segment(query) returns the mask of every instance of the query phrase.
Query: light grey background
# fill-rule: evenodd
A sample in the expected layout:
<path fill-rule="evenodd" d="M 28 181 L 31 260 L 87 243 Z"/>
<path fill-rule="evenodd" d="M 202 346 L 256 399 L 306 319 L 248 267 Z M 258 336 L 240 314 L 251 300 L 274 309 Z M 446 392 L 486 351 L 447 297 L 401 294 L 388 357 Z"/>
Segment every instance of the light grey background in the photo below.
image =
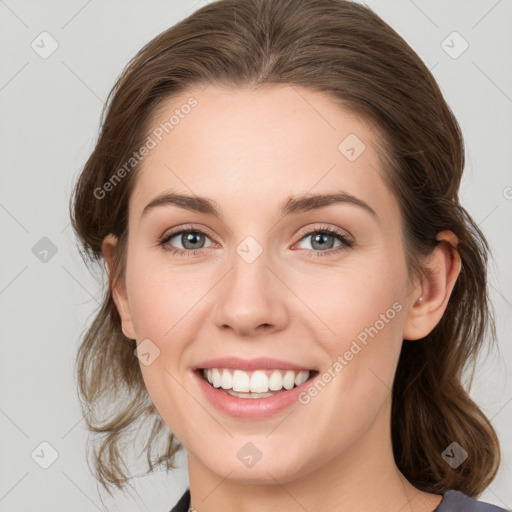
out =
<path fill-rule="evenodd" d="M 0 511 L 12 512 L 70 510 L 87 512 L 104 509 L 96 485 L 88 469 L 85 456 L 86 435 L 76 395 L 73 374 L 74 359 L 81 334 L 98 304 L 101 288 L 81 261 L 70 228 L 67 205 L 72 186 L 96 139 L 102 105 L 120 70 L 143 44 L 206 2 L 101 0 L 44 1 L 0 0 L 0 130 L 0 210 L 2 253 L 0 269 L 0 384 Z M 486 234 L 495 254 L 490 270 L 492 296 L 496 310 L 500 353 L 494 352 L 479 367 L 471 394 L 491 419 L 502 442 L 502 464 L 496 479 L 480 498 L 506 508 L 512 508 L 512 388 L 507 375 L 512 367 L 511 323 L 512 297 L 512 229 L 512 74 L 510 56 L 512 52 L 512 0 L 372 0 L 367 3 L 407 40 L 432 70 L 461 125 L 466 140 L 467 165 L 461 193 L 464 204 Z M 180 471 L 137 478 L 133 481 L 141 497 L 134 501 L 119 493 L 113 500 L 102 494 L 104 505 L 109 511 L 168 511 L 187 486 L 186 459 L 182 454 Z M 30 45 L 45 30 L 59 43 L 56 51 L 44 60 Z M 32 251 L 42 237 L 47 237 L 58 251 L 43 263 Z M 48 442 L 59 455 L 49 469 L 43 469 L 30 457 L 35 448 L 42 462 L 51 452 L 39 443 Z M 452 34 L 456 30 L 470 46 L 457 58 L 450 57 L 462 49 L 463 41 Z"/>

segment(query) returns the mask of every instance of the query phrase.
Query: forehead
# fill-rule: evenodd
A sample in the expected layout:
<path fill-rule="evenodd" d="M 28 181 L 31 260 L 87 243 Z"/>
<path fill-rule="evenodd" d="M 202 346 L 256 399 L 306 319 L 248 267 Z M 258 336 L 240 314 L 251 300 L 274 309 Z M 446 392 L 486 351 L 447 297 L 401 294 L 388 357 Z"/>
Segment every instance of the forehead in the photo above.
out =
<path fill-rule="evenodd" d="M 379 174 L 383 172 L 374 146 L 378 141 L 373 125 L 338 105 L 327 95 L 298 86 L 280 85 L 253 89 L 211 86 L 196 87 L 166 101 L 153 116 L 148 135 L 155 144 L 139 165 L 136 185 L 130 201 L 130 211 L 139 217 L 146 203 L 165 190 L 214 198 L 221 205 L 251 208 L 277 208 L 286 196 L 310 193 L 323 193 L 342 190 L 354 195 L 373 205 L 376 210 L 397 207 Z"/>

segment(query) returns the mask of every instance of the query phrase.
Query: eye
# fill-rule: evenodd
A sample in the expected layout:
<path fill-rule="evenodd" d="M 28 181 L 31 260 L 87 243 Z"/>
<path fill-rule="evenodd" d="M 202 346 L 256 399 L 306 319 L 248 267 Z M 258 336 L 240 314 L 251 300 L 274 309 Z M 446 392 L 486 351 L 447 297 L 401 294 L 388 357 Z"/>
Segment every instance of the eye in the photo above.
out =
<path fill-rule="evenodd" d="M 176 255 L 180 255 L 193 256 L 206 247 L 204 245 L 205 239 L 210 239 L 205 233 L 197 229 L 189 228 L 177 230 L 166 234 L 158 243 L 166 250 Z M 183 248 L 176 248 L 174 247 L 176 243 L 181 244 Z M 174 243 L 170 242 L 176 239 Z"/>
<path fill-rule="evenodd" d="M 318 257 L 326 255 L 332 255 L 344 250 L 354 247 L 354 241 L 343 232 L 334 228 L 323 226 L 313 230 L 303 231 L 298 235 L 301 236 L 301 241 L 312 237 L 311 246 L 313 248 L 313 252 L 309 252 L 308 256 L 313 257 Z M 335 248 L 334 246 L 336 239 L 341 243 Z"/>

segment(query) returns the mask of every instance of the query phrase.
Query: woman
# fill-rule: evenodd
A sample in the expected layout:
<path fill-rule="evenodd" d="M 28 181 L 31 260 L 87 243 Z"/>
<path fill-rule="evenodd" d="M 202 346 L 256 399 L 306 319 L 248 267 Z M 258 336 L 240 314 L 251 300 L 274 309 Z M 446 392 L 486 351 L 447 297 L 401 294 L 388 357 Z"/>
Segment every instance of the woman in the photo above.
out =
<path fill-rule="evenodd" d="M 118 444 L 138 422 L 151 424 L 146 444 L 149 472 L 162 463 L 169 470 L 178 449 L 186 448 L 190 487 L 172 511 L 289 510 L 413 511 L 504 510 L 475 500 L 495 476 L 499 463 L 499 443 L 492 425 L 461 384 L 462 370 L 494 330 L 486 283 L 487 241 L 459 202 L 458 191 L 464 165 L 462 133 L 429 70 L 400 36 L 368 8 L 345 0 L 221 0 L 207 5 L 148 43 L 126 68 L 111 92 L 97 143 L 76 185 L 70 215 L 86 256 L 105 263 L 110 283 L 101 308 L 85 335 L 77 359 L 79 389 L 86 408 L 101 397 L 114 413 L 88 418 L 89 430 L 105 435 L 95 453 L 96 476 L 104 487 L 124 488 L 128 482 Z M 168 444 L 154 461 L 150 451 L 162 434 Z"/>

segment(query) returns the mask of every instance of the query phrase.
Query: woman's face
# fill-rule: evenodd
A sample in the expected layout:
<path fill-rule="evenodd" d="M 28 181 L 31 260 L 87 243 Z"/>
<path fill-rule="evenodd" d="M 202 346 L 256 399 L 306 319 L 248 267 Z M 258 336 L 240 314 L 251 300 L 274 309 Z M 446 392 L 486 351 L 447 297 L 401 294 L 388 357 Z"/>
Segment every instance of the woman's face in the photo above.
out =
<path fill-rule="evenodd" d="M 358 454 L 377 454 L 388 444 L 391 389 L 411 300 L 398 205 L 381 178 L 382 169 L 372 145 L 377 139 L 369 124 L 336 106 L 328 97 L 307 89 L 282 85 L 255 91 L 217 87 L 197 88 L 169 101 L 154 120 L 148 152 L 135 172 L 139 173 L 129 206 L 129 232 L 125 288 L 119 290 L 125 335 L 137 340 L 141 369 L 150 397 L 168 426 L 189 451 L 189 465 L 243 482 L 285 482 L 339 459 L 350 460 Z M 270 397 L 254 398 L 232 396 L 226 389 L 234 386 L 240 390 L 277 388 Z M 169 199 L 145 210 L 146 206 L 164 193 L 190 197 Z M 202 369 L 207 367 L 214 386 L 204 381 Z M 334 194 L 338 196 L 327 200 L 310 198 Z M 193 233 L 174 234 L 183 228 Z"/>

